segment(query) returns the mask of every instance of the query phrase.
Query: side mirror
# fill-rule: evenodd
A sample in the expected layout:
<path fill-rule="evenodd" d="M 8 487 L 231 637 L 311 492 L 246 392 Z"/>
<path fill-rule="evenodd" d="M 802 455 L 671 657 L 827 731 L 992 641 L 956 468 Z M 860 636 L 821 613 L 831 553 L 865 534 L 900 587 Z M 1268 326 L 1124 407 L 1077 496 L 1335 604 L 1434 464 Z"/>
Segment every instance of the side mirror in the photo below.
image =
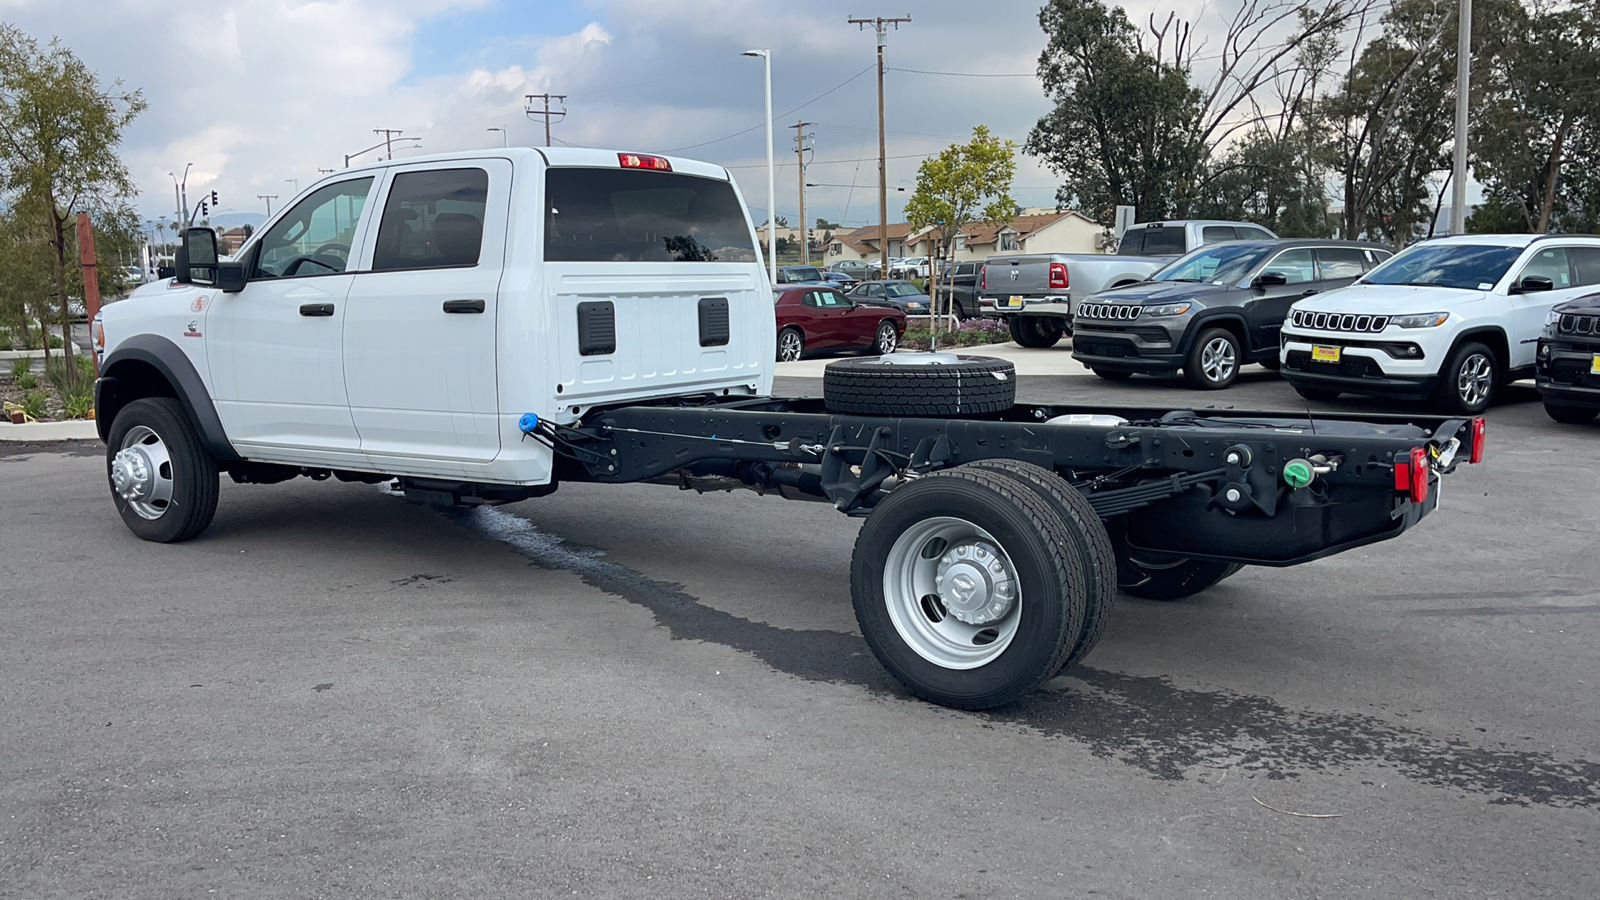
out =
<path fill-rule="evenodd" d="M 1280 272 L 1264 272 L 1255 277 L 1252 283 L 1253 287 L 1261 288 L 1277 286 L 1282 286 L 1287 284 L 1287 276 Z"/>
<path fill-rule="evenodd" d="M 175 253 L 176 278 L 178 282 L 211 286 L 216 283 L 218 259 L 216 233 L 210 228 L 196 227 L 185 230 Z"/>
<path fill-rule="evenodd" d="M 223 293 L 236 293 L 243 290 L 247 280 L 245 263 L 235 261 L 233 262 L 218 262 L 216 270 L 216 285 Z"/>
<path fill-rule="evenodd" d="M 1518 284 L 1512 286 L 1511 293 L 1518 294 L 1550 291 L 1554 289 L 1554 281 L 1546 276 L 1525 276 Z"/>

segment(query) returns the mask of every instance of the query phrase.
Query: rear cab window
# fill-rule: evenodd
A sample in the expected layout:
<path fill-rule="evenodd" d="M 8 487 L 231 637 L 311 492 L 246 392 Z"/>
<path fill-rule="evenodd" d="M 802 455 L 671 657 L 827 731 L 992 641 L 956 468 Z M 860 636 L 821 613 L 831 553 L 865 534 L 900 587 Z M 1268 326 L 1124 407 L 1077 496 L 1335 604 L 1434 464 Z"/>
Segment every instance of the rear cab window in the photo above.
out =
<path fill-rule="evenodd" d="M 756 262 L 757 258 L 751 232 L 732 185 L 726 181 L 676 173 L 600 168 L 552 167 L 546 173 L 546 213 L 545 260 L 551 262 Z"/>
<path fill-rule="evenodd" d="M 456 168 L 403 173 L 396 175 L 380 221 L 372 268 L 378 271 L 477 266 L 481 254 L 488 189 L 488 172 L 480 168 Z"/>

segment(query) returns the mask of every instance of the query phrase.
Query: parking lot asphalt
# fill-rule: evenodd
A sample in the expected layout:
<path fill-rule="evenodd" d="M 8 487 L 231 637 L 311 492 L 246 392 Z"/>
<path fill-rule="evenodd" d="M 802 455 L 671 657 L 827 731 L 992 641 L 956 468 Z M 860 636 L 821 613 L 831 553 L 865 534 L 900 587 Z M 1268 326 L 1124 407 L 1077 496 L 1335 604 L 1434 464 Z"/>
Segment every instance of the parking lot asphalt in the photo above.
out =
<path fill-rule="evenodd" d="M 1401 538 L 1292 569 L 1247 569 L 1198 598 L 1168 605 L 1122 597 L 1104 641 L 1086 661 L 1022 703 L 985 714 L 958 713 L 908 698 L 877 664 L 855 630 L 846 576 L 857 523 L 824 506 L 742 494 L 697 496 L 658 486 L 566 486 L 550 497 L 483 511 L 437 511 L 363 485 L 298 481 L 272 486 L 225 485 L 214 527 L 189 545 L 142 544 L 123 528 L 105 492 L 101 448 L 93 443 L 0 446 L 0 897 L 948 897 L 1080 898 L 1589 897 L 1600 882 L 1600 481 L 1593 469 L 1600 429 L 1547 421 L 1530 389 L 1514 388 L 1490 414 L 1488 461 L 1448 478 L 1440 510 Z M 1252 366 L 1232 391 L 1198 395 L 1171 381 L 1101 382 L 1092 376 L 1022 376 L 1019 393 L 1030 401 L 1309 409 L 1277 378 Z M 818 380 L 783 378 L 779 393 L 818 393 Z M 1377 411 L 1389 406 L 1356 401 L 1309 406 Z"/>

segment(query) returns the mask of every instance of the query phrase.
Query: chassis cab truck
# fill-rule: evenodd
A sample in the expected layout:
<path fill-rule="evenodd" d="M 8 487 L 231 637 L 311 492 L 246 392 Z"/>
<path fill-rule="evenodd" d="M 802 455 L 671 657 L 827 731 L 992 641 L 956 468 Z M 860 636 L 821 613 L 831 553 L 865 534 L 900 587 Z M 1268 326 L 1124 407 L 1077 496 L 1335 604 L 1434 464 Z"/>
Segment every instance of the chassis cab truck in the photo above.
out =
<path fill-rule="evenodd" d="M 1167 600 L 1201 591 L 1247 564 L 1285 566 L 1396 536 L 1434 509 L 1440 477 L 1482 453 L 1482 420 L 1336 418 L 1216 411 L 1069 408 L 1017 402 L 1009 363 L 939 354 L 902 354 L 832 363 L 820 398 L 772 397 L 775 326 L 772 295 L 745 205 L 725 168 L 691 160 L 604 150 L 516 148 L 398 160 L 340 171 L 308 187 L 229 258 L 219 258 L 212 230 L 185 231 L 172 280 L 147 284 L 101 313 L 92 327 L 102 372 L 96 398 L 112 502 L 129 529 L 143 540 L 174 543 L 197 537 L 213 519 L 223 472 L 237 483 L 268 484 L 301 477 L 390 484 L 418 502 L 467 506 L 536 499 L 565 483 L 663 483 L 694 491 L 743 489 L 824 503 L 865 520 L 851 563 L 853 603 L 863 635 L 879 659 L 913 694 L 958 708 L 986 708 L 1015 700 L 1087 654 L 1105 629 L 1116 590 Z"/>

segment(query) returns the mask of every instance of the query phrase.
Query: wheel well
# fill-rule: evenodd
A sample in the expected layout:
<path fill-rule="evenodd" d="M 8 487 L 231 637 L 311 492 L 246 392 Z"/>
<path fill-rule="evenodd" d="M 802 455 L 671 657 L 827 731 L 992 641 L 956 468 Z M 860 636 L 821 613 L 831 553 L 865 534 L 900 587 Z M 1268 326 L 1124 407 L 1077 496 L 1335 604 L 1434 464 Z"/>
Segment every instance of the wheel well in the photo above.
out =
<path fill-rule="evenodd" d="M 1255 349 L 1252 345 L 1243 322 L 1237 319 L 1229 317 L 1219 317 L 1198 321 L 1192 331 L 1193 339 L 1184 350 L 1185 354 L 1192 348 L 1202 332 L 1211 328 L 1219 328 L 1229 331 L 1237 340 L 1241 349 L 1246 352 L 1250 352 Z"/>
<path fill-rule="evenodd" d="M 1115 288 L 1140 283 L 1136 280 L 1128 279 L 1123 279 L 1115 282 L 1110 287 Z"/>
<path fill-rule="evenodd" d="M 1508 339 L 1503 332 L 1495 328 L 1484 328 L 1466 332 L 1456 338 L 1445 357 L 1440 362 L 1441 368 L 1458 349 L 1467 342 L 1478 342 L 1488 347 L 1495 356 L 1501 377 L 1510 370 L 1510 351 Z"/>
<path fill-rule="evenodd" d="M 109 380 L 106 388 L 101 390 L 95 417 L 108 428 L 122 408 L 132 401 L 150 397 L 165 397 L 180 399 L 177 389 L 155 366 L 141 360 L 124 360 L 116 363 L 101 376 Z"/>

